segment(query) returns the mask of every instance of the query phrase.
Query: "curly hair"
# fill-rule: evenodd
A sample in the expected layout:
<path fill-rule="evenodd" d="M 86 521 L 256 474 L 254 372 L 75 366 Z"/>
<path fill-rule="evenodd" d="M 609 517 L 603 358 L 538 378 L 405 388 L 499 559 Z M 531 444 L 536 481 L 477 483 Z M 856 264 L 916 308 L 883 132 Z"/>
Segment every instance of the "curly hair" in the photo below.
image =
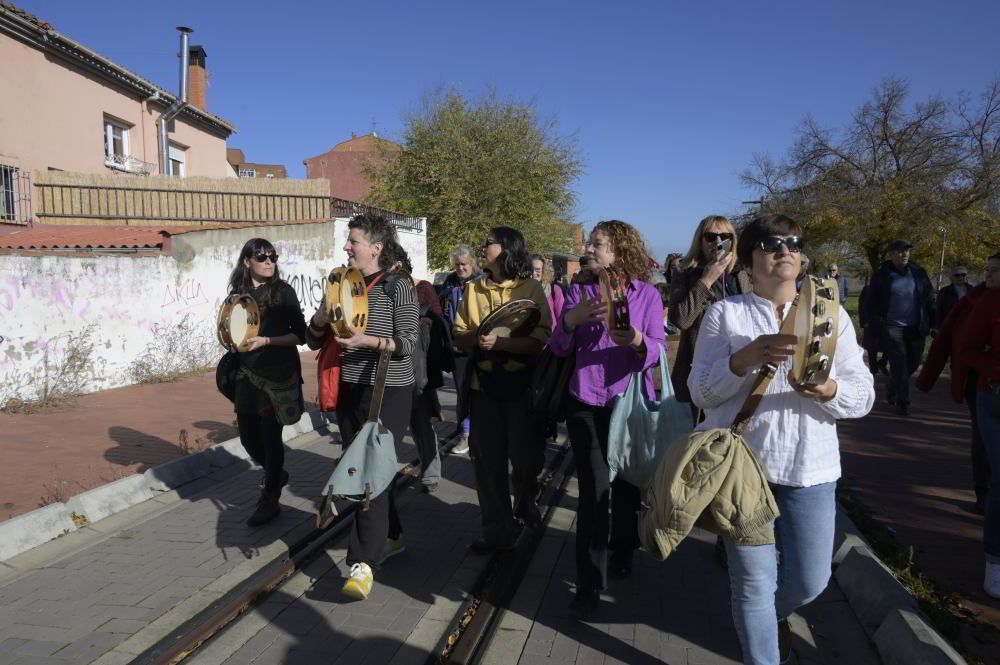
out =
<path fill-rule="evenodd" d="M 626 222 L 618 220 L 600 221 L 594 228 L 592 233 L 601 232 L 608 236 L 615 259 L 612 267 L 624 273 L 629 280 L 637 279 L 641 281 L 648 281 L 650 276 L 650 265 L 649 255 L 642 237 L 638 230 Z"/>
<path fill-rule="evenodd" d="M 373 244 L 380 243 L 384 246 L 378 258 L 379 269 L 392 271 L 397 270 L 409 263 L 408 255 L 404 248 L 400 245 L 395 227 L 386 217 L 378 214 L 360 214 L 351 218 L 348 224 L 348 229 L 358 229 L 364 232 L 368 241 Z M 398 267 L 397 264 L 405 264 Z"/>

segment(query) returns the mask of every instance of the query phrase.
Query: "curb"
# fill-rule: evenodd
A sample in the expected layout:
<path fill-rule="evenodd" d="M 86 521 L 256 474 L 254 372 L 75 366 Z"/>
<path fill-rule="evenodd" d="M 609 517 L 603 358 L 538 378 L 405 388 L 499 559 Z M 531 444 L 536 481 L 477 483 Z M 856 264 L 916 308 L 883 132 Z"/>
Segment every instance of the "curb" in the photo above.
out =
<path fill-rule="evenodd" d="M 0 523 L 0 563 L 55 539 L 83 528 L 184 485 L 206 477 L 239 461 L 250 459 L 237 437 L 212 446 L 206 450 L 153 467 L 141 474 L 136 474 L 84 492 L 63 503 L 54 503 L 10 519 Z M 331 422 L 321 411 L 307 411 L 297 423 L 283 428 L 281 439 L 285 442 L 307 433 L 324 430 Z"/>
<path fill-rule="evenodd" d="M 838 540 L 835 546 L 834 562 L 835 566 L 834 578 L 869 638 L 873 642 L 884 665 L 967 665 L 966 661 L 949 644 L 920 614 L 918 603 L 871 549 L 853 523 L 838 505 Z M 842 540 L 839 535 L 842 526 L 846 530 Z"/>

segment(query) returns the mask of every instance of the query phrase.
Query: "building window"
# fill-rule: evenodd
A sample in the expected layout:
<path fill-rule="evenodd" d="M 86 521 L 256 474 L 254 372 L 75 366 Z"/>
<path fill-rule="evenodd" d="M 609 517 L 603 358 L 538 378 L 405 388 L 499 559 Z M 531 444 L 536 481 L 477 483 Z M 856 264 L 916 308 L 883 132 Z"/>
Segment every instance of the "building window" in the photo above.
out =
<path fill-rule="evenodd" d="M 256 178 L 256 169 L 250 169 L 240 168 L 238 173 L 239 177 L 244 178 Z"/>
<path fill-rule="evenodd" d="M 186 176 L 186 149 L 173 143 L 169 144 L 168 163 L 168 175 L 182 177 Z"/>
<path fill-rule="evenodd" d="M 122 123 L 105 117 L 104 122 L 104 141 L 105 163 L 109 166 L 120 168 L 127 168 L 129 153 L 129 127 Z"/>
<path fill-rule="evenodd" d="M 5 165 L 0 165 L 0 221 L 13 221 L 17 219 L 17 204 L 18 200 L 17 189 L 17 168 Z"/>
<path fill-rule="evenodd" d="M 265 177 L 268 178 L 273 178 L 275 177 L 273 173 L 267 173 Z"/>

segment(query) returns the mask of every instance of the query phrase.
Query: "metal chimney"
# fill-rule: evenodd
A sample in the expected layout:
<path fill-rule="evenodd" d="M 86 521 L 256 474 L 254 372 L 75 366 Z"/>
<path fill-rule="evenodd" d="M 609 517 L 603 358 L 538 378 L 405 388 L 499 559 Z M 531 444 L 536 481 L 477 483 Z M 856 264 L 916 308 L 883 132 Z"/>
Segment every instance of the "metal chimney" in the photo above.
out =
<path fill-rule="evenodd" d="M 189 53 L 189 34 L 193 31 L 189 28 L 181 26 L 176 28 L 180 33 L 180 99 L 184 102 L 188 102 L 188 75 Z"/>
<path fill-rule="evenodd" d="M 159 171 L 161 175 L 167 175 L 169 162 L 169 134 L 168 129 L 169 123 L 187 106 L 188 84 L 188 59 L 189 35 L 193 30 L 179 25 L 176 29 L 180 32 L 180 92 L 177 98 L 158 119 L 160 150 Z"/>

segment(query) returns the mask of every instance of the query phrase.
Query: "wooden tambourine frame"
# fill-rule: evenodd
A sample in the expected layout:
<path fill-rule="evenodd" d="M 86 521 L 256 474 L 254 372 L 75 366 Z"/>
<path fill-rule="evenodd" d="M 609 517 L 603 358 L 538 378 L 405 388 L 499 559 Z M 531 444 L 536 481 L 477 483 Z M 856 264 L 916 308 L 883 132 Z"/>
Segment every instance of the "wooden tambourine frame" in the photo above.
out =
<path fill-rule="evenodd" d="M 258 305 L 250 295 L 242 294 L 233 294 L 227 297 L 220 308 L 217 320 L 217 337 L 221 345 L 231 351 L 247 351 L 246 340 L 259 335 L 260 317 Z"/>
<path fill-rule="evenodd" d="M 831 371 L 838 338 L 840 305 L 838 288 L 835 280 L 808 276 L 802 283 L 799 295 L 799 305 L 795 314 L 794 334 L 798 337 L 791 373 L 791 380 L 797 383 L 807 385 L 820 385 L 828 379 Z"/>
<path fill-rule="evenodd" d="M 595 270 L 602 300 L 608 307 L 604 322 L 608 330 L 627 330 L 631 327 L 629 306 L 627 298 L 626 287 L 628 283 L 624 276 L 617 271 L 601 267 Z"/>
<path fill-rule="evenodd" d="M 325 293 L 325 304 L 331 328 L 338 337 L 350 337 L 354 331 L 365 333 L 369 314 L 367 289 L 363 275 L 358 269 L 345 266 L 332 269 L 327 279 Z"/>
<path fill-rule="evenodd" d="M 479 335 L 495 334 L 499 337 L 515 337 L 527 335 L 536 327 L 541 317 L 540 311 L 536 303 L 529 299 L 519 299 L 508 302 L 493 311 L 481 321 L 477 331 Z"/>

